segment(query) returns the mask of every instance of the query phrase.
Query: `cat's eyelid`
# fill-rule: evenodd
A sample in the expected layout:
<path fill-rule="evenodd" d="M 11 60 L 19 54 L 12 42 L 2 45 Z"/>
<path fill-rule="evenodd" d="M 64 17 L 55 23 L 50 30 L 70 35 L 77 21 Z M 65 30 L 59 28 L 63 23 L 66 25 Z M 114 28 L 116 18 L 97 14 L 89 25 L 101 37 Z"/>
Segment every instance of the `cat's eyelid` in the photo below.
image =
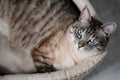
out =
<path fill-rule="evenodd" d="M 98 42 L 96 38 L 92 37 L 88 39 L 88 43 L 93 44 L 97 44 Z"/>
<path fill-rule="evenodd" d="M 77 38 L 81 39 L 82 37 L 82 33 L 80 29 L 75 29 L 75 34 Z"/>

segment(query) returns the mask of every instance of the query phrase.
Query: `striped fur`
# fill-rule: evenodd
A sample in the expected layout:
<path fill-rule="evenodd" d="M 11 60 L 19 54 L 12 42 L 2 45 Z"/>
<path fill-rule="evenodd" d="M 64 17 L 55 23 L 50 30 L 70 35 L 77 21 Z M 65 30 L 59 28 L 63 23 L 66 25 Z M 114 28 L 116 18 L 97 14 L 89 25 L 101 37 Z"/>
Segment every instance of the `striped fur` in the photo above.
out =
<path fill-rule="evenodd" d="M 1 33 L 3 33 L 13 45 L 18 46 L 30 54 L 35 52 L 33 51 L 38 51 L 35 49 L 37 49 L 44 43 L 48 40 L 58 32 L 62 30 L 66 29 L 74 22 L 78 19 L 80 13 L 79 11 L 72 1 L 73 0 L 0 0 L 0 24 L 1 22 L 0 29 Z M 44 54 L 40 55 L 42 56 L 43 55 L 44 57 Z M 41 65 L 43 63 L 42 61 Z M 43 68 L 42 70 L 44 71 Z"/>
<path fill-rule="evenodd" d="M 96 59 L 92 59 L 92 57 L 102 54 L 106 54 L 106 48 L 110 35 L 108 35 L 109 34 L 113 34 L 111 33 L 114 32 L 116 25 L 113 23 L 109 23 L 102 25 L 103 24 L 99 21 L 95 19 L 90 16 L 88 8 L 84 8 L 78 20 L 77 20 L 66 29 L 61 30 L 59 31 L 55 34 L 49 38 L 49 39 L 42 43 L 42 46 L 38 46 L 40 47 L 34 49 L 32 54 L 33 60 L 34 58 L 35 65 L 39 71 L 45 72 L 43 71 L 45 70 L 40 69 L 42 65 L 46 70 L 46 66 L 48 69 L 48 64 L 52 69 L 53 71 L 57 69 L 59 70 L 61 69 L 65 69 L 69 67 L 77 64 L 81 64 L 82 62 L 82 61 L 86 60 L 91 59 L 91 62 L 88 64 L 91 65 L 97 61 Z M 105 28 L 108 28 L 106 29 L 108 32 L 108 34 L 107 33 L 106 34 Z M 50 69 L 49 70 L 50 72 Z"/>
<path fill-rule="evenodd" d="M 49 37 L 54 34 L 59 30 L 65 28 L 66 28 L 78 18 L 79 14 L 79 9 L 78 11 L 76 7 L 75 9 L 75 5 L 71 2 L 73 1 L 65 0 L 1 0 L 0 3 L 0 19 L 5 21 L 9 26 L 8 25 L 9 33 L 9 37 L 10 41 L 14 43 L 16 45 L 18 45 L 26 49 L 28 52 L 32 50 L 34 47 L 39 46 L 40 46 L 43 41 Z M 72 6 L 74 7 L 71 7 Z"/>
<path fill-rule="evenodd" d="M 82 62 L 83 60 L 91 58 L 91 57 L 99 54 L 106 53 L 105 49 L 108 41 L 104 40 L 104 37 L 105 39 L 109 38 L 105 33 L 101 27 L 102 23 L 97 20 L 96 21 L 93 17 L 93 21 L 90 20 L 92 19 L 88 10 L 84 11 L 87 12 L 85 15 L 79 17 L 80 13 L 78 9 L 72 1 L 73 0 L 0 0 L 0 23 L 5 24 L 7 25 L 1 26 L 0 26 L 0 30 L 0 31 L 4 30 L 6 30 L 0 33 L 2 33 L 6 36 L 8 37 L 9 41 L 13 44 L 18 46 L 24 50 L 28 53 L 31 54 L 35 65 L 40 72 L 45 72 L 44 68 L 45 69 L 49 71 L 53 71 L 57 69 L 64 69 Z M 89 37 L 94 33 L 93 37 L 97 36 L 97 32 L 101 32 L 105 34 L 105 36 L 101 39 L 99 40 L 103 40 L 100 44 L 101 45 L 102 43 L 102 50 L 98 50 L 94 45 L 94 48 L 89 50 L 83 49 L 78 49 L 78 44 L 81 44 L 74 34 L 74 25 L 72 24 L 74 24 L 78 23 L 77 27 L 81 28 L 81 26 L 86 28 L 87 27 L 91 27 L 86 29 L 86 33 L 84 29 L 83 32 L 85 32 L 85 36 L 87 33 L 90 34 Z M 85 37 L 84 39 L 87 44 L 87 40 Z M 70 31 L 71 27 L 73 31 L 71 33 Z M 114 30 L 114 26 L 112 23 L 112 27 Z M 106 28 L 106 31 L 109 31 L 108 28 Z M 95 60 L 92 60 L 93 62 L 94 64 Z M 77 43 L 74 42 L 77 40 Z M 1 27 L 5 27 L 3 28 L 1 28 Z M 98 36 L 99 37 L 101 38 L 102 37 Z M 82 19 L 81 21 L 79 20 Z"/>

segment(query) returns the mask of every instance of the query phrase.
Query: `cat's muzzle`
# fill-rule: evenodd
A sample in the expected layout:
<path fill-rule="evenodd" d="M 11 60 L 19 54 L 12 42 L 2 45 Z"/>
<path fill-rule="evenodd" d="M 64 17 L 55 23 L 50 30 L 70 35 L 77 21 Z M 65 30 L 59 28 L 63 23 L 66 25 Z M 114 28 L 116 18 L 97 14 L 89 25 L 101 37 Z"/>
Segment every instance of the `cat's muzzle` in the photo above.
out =
<path fill-rule="evenodd" d="M 78 44 L 78 48 L 80 48 L 84 46 L 85 46 L 86 42 L 85 44 L 85 41 L 80 41 Z"/>

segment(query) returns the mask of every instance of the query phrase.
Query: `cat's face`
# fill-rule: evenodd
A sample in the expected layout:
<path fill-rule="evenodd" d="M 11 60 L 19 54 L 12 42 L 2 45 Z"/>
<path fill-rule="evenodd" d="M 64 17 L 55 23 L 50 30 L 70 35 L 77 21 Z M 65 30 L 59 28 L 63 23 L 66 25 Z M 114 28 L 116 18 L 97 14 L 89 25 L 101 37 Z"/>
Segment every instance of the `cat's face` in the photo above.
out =
<path fill-rule="evenodd" d="M 93 50 L 100 51 L 100 52 L 105 51 L 105 49 L 107 45 L 110 35 L 114 32 L 116 28 L 116 24 L 112 22 L 107 23 L 102 25 L 102 23 L 96 20 L 91 17 L 88 9 L 86 8 L 84 8 L 78 21 L 73 24 L 72 27 L 69 32 L 70 32 L 71 35 L 72 33 L 74 44 L 75 42 L 76 47 L 79 51 L 82 50 L 86 51 L 88 52 Z"/>

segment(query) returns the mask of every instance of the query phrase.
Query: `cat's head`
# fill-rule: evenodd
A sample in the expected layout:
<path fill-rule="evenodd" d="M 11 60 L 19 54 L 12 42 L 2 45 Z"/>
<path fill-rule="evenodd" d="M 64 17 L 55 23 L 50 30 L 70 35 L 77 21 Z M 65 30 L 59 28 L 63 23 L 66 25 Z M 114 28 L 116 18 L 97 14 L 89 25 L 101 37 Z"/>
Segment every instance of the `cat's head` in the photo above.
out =
<path fill-rule="evenodd" d="M 82 11 L 78 21 L 75 22 L 72 26 L 69 31 L 71 35 L 75 37 L 73 39 L 77 49 L 79 50 L 83 49 L 87 51 L 92 51 L 90 50 L 97 49 L 95 50 L 102 52 L 100 51 L 104 51 L 107 45 L 109 38 L 114 31 L 115 31 L 116 27 L 116 23 L 112 22 L 110 22 L 103 24 L 99 21 L 95 19 L 90 16 L 90 13 L 87 7 L 85 7 Z"/>

